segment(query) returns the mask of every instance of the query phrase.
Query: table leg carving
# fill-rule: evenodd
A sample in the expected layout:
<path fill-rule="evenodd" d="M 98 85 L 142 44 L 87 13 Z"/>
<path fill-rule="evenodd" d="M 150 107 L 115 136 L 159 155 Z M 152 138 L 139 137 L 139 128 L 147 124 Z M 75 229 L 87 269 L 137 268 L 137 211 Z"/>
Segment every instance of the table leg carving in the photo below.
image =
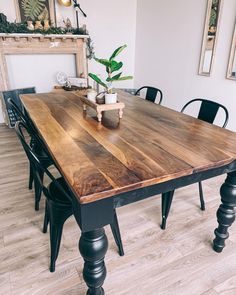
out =
<path fill-rule="evenodd" d="M 222 251 L 225 246 L 225 240 L 229 237 L 228 228 L 232 225 L 235 220 L 235 216 L 236 198 L 236 171 L 228 174 L 224 184 L 222 186 L 220 191 L 221 195 L 221 199 L 222 203 L 219 208 L 217 212 L 218 229 L 217 227 L 215 230 L 215 236 L 216 236 L 213 242 L 213 249 L 217 252 L 222 252 Z"/>
<path fill-rule="evenodd" d="M 97 117 L 99 122 L 103 121 L 102 120 L 102 112 L 97 112 Z"/>
<path fill-rule="evenodd" d="M 122 119 L 123 115 L 123 109 L 119 109 L 119 118 Z"/>
<path fill-rule="evenodd" d="M 79 245 L 80 252 L 84 260 L 84 265 L 83 276 L 86 283 L 88 287 L 87 295 L 104 295 L 105 293 L 102 287 L 106 276 L 106 269 L 104 261 L 104 258 L 108 248 L 108 241 L 104 229 L 97 229 L 89 232 L 82 233 L 80 240 Z"/>

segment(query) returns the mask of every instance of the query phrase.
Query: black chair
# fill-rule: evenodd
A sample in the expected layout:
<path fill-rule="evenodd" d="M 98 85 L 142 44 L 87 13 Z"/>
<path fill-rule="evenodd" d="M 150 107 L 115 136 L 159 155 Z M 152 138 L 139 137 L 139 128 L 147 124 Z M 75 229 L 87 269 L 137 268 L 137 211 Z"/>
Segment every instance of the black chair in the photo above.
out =
<path fill-rule="evenodd" d="M 226 107 L 216 102 L 204 99 L 198 98 L 190 101 L 186 104 L 184 106 L 180 112 L 184 112 L 189 105 L 196 102 L 200 103 L 200 107 L 199 112 L 197 118 L 200 120 L 213 124 L 215 120 L 217 114 L 220 109 L 222 109 L 225 115 L 225 118 L 222 125 L 222 129 L 226 127 L 229 119 L 229 115 L 228 111 Z M 174 194 L 174 190 L 169 192 L 165 193 L 162 194 L 162 222 L 161 227 L 163 230 L 166 228 L 166 224 L 169 213 L 171 206 Z M 202 185 L 202 181 L 198 183 L 199 187 L 200 207 L 204 212 L 205 208 L 205 204 Z"/>
<path fill-rule="evenodd" d="M 8 102 L 9 98 L 23 111 L 23 106 L 20 97 L 21 94 L 32 94 L 36 93 L 35 88 L 36 87 L 28 87 L 30 88 L 25 88 L 10 90 L 0 92 L 0 96 L 2 97 L 3 102 L 5 106 L 5 114 L 7 123 L 10 128 L 14 128 L 15 124 L 18 119 L 18 118 L 14 113 L 11 106 Z"/>
<path fill-rule="evenodd" d="M 161 104 L 163 98 L 163 94 L 161 90 L 153 87 L 148 86 L 144 86 L 142 87 L 136 91 L 135 95 L 140 95 L 140 91 L 144 89 L 147 89 L 146 95 L 145 99 L 154 103 L 156 100 L 158 93 L 159 95 L 159 100 L 158 104 Z"/>
<path fill-rule="evenodd" d="M 48 167 L 53 164 L 52 160 L 47 151 L 43 146 L 44 146 L 31 120 L 15 102 L 15 101 L 10 98 L 8 100 L 9 107 L 10 105 L 17 121 L 19 121 L 23 122 L 26 126 L 31 138 L 30 145 L 42 163 L 43 163 L 44 167 Z M 30 168 L 29 175 L 29 189 L 32 189 L 33 185 L 33 181 L 34 183 L 35 195 L 35 210 L 38 211 L 39 209 L 39 204 L 41 199 L 42 189 L 40 183 L 38 183 L 37 179 L 34 179 L 34 174 L 33 167 L 29 161 Z M 41 178 L 41 181 L 43 181 L 44 174 L 40 169 L 39 174 Z"/>
<path fill-rule="evenodd" d="M 73 214 L 71 199 L 72 200 L 73 196 L 63 177 L 61 177 L 56 179 L 45 166 L 41 162 L 30 145 L 27 141 L 25 136 L 24 131 L 30 136 L 29 132 L 25 124 L 21 122 L 17 122 L 15 126 L 16 131 L 19 138 L 27 156 L 32 166 L 35 166 L 34 172 L 36 177 L 42 188 L 44 194 L 46 198 L 45 215 L 43 228 L 43 232 L 46 233 L 47 232 L 48 222 L 50 225 L 50 240 L 51 252 L 50 271 L 53 272 L 55 271 L 55 266 L 59 251 L 64 222 Z M 114 223 L 110 224 L 115 241 L 118 247 L 120 257 L 124 255 L 123 247 L 116 213 L 114 208 Z M 39 171 L 43 171 L 47 175 L 51 181 L 48 187 L 45 187 L 41 179 Z"/>

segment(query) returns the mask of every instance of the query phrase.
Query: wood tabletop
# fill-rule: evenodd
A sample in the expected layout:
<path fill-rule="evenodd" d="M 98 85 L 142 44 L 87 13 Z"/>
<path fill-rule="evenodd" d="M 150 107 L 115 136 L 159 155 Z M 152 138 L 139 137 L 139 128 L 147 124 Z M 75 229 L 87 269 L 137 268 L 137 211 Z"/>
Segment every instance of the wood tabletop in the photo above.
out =
<path fill-rule="evenodd" d="M 152 103 L 126 93 L 119 91 L 119 100 L 125 103 L 123 119 L 119 121 L 116 112 L 110 111 L 104 114 L 102 123 L 98 122 L 94 110 L 87 111 L 87 116 L 83 111 L 82 104 L 79 98 L 79 94 L 67 93 L 32 94 L 20 96 L 24 105 L 38 129 L 50 152 L 63 175 L 81 203 L 88 203 L 124 192 L 174 179 L 201 171 L 223 166 L 232 162 L 236 159 L 236 133 L 221 128 L 196 119 L 192 117 Z"/>

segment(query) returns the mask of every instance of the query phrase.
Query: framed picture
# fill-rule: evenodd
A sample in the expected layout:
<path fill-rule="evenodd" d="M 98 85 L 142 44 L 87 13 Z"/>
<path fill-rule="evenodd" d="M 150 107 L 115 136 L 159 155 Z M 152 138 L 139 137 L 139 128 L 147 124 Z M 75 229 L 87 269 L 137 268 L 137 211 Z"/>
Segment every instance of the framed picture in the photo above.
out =
<path fill-rule="evenodd" d="M 16 21 L 19 22 L 25 22 L 28 20 L 36 21 L 37 20 L 49 20 L 51 24 L 51 25 L 56 26 L 55 5 L 55 4 L 54 0 L 15 0 L 16 16 Z"/>

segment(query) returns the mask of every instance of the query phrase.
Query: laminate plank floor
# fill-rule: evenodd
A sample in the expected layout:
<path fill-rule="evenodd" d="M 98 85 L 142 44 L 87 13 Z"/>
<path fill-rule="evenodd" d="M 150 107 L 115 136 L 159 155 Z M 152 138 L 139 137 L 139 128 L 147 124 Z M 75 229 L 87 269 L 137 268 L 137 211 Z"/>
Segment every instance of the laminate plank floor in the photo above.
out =
<path fill-rule="evenodd" d="M 160 230 L 161 213 L 160 209 L 161 205 L 159 196 L 118 209 L 118 215 L 125 253 L 125 257 L 119 257 L 109 226 L 105 229 L 109 240 L 109 248 L 106 259 L 108 274 L 104 287 L 107 295 L 236 295 L 236 225 L 230 229 L 231 234 L 224 252 L 220 254 L 215 253 L 211 248 L 211 242 L 214 237 L 213 231 L 216 226 L 216 220 L 215 213 L 220 203 L 219 189 L 225 177 L 223 176 L 203 182 L 206 205 L 206 211 L 202 212 L 199 208 L 198 186 L 196 184 L 176 191 L 166 231 Z M 0 294 L 8 295 L 84 295 L 87 289 L 82 278 L 82 269 L 83 263 L 78 250 L 78 243 L 80 231 L 73 217 L 68 220 L 64 228 L 62 243 L 55 273 L 51 274 L 48 269 L 49 263 L 49 234 L 42 234 L 42 227 L 44 211 L 44 200 L 41 201 L 39 213 L 34 211 L 34 192 L 28 190 L 28 163 L 26 158 L 14 131 L 2 125 L 0 129 Z"/>

